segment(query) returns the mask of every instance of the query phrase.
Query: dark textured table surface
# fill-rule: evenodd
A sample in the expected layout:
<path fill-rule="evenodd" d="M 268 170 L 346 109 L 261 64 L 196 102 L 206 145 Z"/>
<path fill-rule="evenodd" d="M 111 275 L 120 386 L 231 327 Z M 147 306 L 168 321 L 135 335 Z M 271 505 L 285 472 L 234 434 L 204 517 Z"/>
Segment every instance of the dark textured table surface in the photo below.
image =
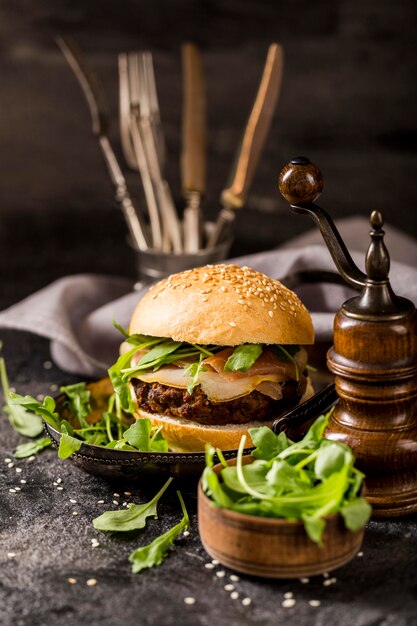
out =
<path fill-rule="evenodd" d="M 285 43 L 286 73 L 278 113 L 245 211 L 239 215 L 233 255 L 269 248 L 308 228 L 308 222 L 290 214 L 275 190 L 278 171 L 294 154 L 305 153 L 321 165 L 327 182 L 323 202 L 335 218 L 382 208 L 388 222 L 412 234 L 416 229 L 417 169 L 415 1 L 395 3 L 376 0 L 308 2 L 200 2 L 185 0 L 169 3 L 126 2 L 122 12 L 119 3 L 32 0 L 26 3 L 3 2 L 0 8 L 2 103 L 0 122 L 1 161 L 0 308 L 4 308 L 60 276 L 84 271 L 134 276 L 135 270 L 122 219 L 112 205 L 112 192 L 96 145 L 90 134 L 88 115 L 79 89 L 51 39 L 58 31 L 76 35 L 105 83 L 115 121 L 117 88 L 116 55 L 119 50 L 150 47 L 154 50 L 159 81 L 161 105 L 170 156 L 167 173 L 179 203 L 178 165 L 181 89 L 178 45 L 188 37 L 202 45 L 207 71 L 210 119 L 209 180 L 205 209 L 213 217 L 257 83 L 267 45 L 272 39 Z M 366 531 L 362 554 L 327 579 L 320 575 L 308 581 L 264 581 L 245 576 L 231 583 L 232 572 L 219 566 L 205 568 L 210 561 L 198 538 L 195 489 L 187 485 L 182 488 L 191 519 L 190 531 L 161 566 L 133 576 L 127 557 L 136 546 L 147 542 L 181 519 L 174 491 L 160 502 L 160 516 L 140 535 L 122 539 L 93 530 L 92 519 L 105 509 L 118 508 L 114 501 L 142 502 L 156 491 L 157 484 L 113 485 L 84 473 L 49 449 L 31 461 L 13 459 L 13 449 L 23 439 L 13 432 L 3 412 L 0 417 L 0 623 L 5 626 L 70 625 L 79 624 L 220 625 L 406 626 L 417 623 L 417 518 L 370 522 Z M 0 332 L 11 383 L 21 393 L 50 394 L 56 386 L 79 380 L 51 365 L 48 341 L 25 332 Z M 294 594 L 294 607 L 282 607 L 286 592 Z M 141 202 L 135 174 L 129 174 L 129 183 Z M 234 584 L 239 598 L 233 599 L 225 584 Z M 185 604 L 185 597 L 195 598 L 195 604 Z M 118 140 L 115 123 L 112 138 Z"/>

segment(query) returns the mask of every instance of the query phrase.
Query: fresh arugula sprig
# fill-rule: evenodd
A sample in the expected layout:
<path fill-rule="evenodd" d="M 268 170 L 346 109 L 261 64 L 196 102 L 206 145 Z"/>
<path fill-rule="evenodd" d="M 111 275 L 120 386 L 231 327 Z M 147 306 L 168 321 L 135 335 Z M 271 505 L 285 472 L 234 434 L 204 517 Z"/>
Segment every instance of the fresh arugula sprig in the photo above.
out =
<path fill-rule="evenodd" d="M 11 395 L 10 388 L 5 361 L 2 356 L 0 359 L 0 376 L 3 394 L 5 403 L 3 409 L 8 416 L 11 425 L 15 431 L 22 435 L 30 438 L 34 438 L 40 435 L 43 430 L 43 424 L 41 419 L 23 406 L 17 405 L 11 400 Z"/>
<path fill-rule="evenodd" d="M 325 439 L 323 435 L 330 413 L 315 421 L 303 439 L 296 443 L 291 442 L 283 432 L 277 435 L 265 427 L 248 430 L 256 447 L 253 453 L 255 460 L 251 464 L 243 465 L 243 452 L 246 438 L 242 437 L 238 452 L 236 466 L 225 466 L 218 477 L 212 469 L 215 450 L 211 448 L 206 453 L 206 466 L 203 476 L 203 488 L 217 506 L 252 515 L 302 520 L 306 531 L 312 541 L 321 544 L 327 515 L 340 512 L 349 530 L 356 531 L 363 527 L 370 517 L 371 509 L 367 501 L 358 495 L 364 476 L 354 466 L 354 456 L 347 446 Z"/>
<path fill-rule="evenodd" d="M 135 530 L 141 530 L 146 526 L 147 518 L 152 517 L 157 518 L 157 505 L 160 499 L 173 480 L 172 476 L 166 482 L 156 495 L 148 502 L 141 504 L 132 504 L 129 508 L 120 510 L 110 510 L 103 513 L 92 521 L 93 525 L 97 530 L 104 531 L 127 532 Z"/>
<path fill-rule="evenodd" d="M 93 445 L 98 445 L 120 450 L 134 450 L 164 452 L 168 451 L 168 445 L 161 433 L 159 428 L 152 428 L 150 421 L 145 418 L 135 421 L 130 427 L 125 423 L 117 397 L 113 394 L 109 400 L 107 410 L 103 412 L 101 419 L 94 424 L 89 423 L 85 414 L 86 391 L 83 384 L 78 386 L 71 386 L 69 399 L 72 403 L 73 414 L 80 424 L 81 428 L 74 428 L 67 420 L 60 417 L 56 410 L 56 405 L 53 398 L 47 397 L 41 402 L 29 396 L 24 397 L 13 393 L 10 402 L 15 406 L 19 406 L 41 417 L 51 426 L 61 434 L 58 452 L 59 458 L 66 459 L 79 450 L 84 442 Z M 80 399 L 75 398 L 76 393 L 80 394 Z M 64 393 L 67 388 L 63 387 Z"/>
<path fill-rule="evenodd" d="M 44 449 L 52 445 L 52 441 L 47 436 L 42 438 L 38 438 L 32 441 L 18 445 L 15 450 L 13 454 L 14 458 L 25 458 L 36 455 Z"/>
<path fill-rule="evenodd" d="M 251 368 L 262 353 L 262 345 L 258 344 L 246 344 L 236 347 L 230 357 L 229 357 L 224 366 L 225 370 L 230 372 L 237 371 L 247 372 Z"/>
<path fill-rule="evenodd" d="M 140 547 L 131 553 L 129 560 L 132 564 L 132 573 L 138 573 L 145 569 L 155 566 L 160 565 L 170 550 L 173 546 L 174 542 L 179 536 L 183 532 L 188 529 L 189 521 L 189 517 L 180 491 L 177 491 L 177 495 L 180 501 L 183 516 L 180 522 L 145 546 Z"/>

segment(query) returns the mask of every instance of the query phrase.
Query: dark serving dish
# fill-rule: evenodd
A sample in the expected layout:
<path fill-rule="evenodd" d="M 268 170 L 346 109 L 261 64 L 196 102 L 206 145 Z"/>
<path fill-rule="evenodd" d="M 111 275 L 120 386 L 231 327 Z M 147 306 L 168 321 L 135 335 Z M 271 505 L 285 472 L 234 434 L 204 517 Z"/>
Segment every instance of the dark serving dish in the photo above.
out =
<path fill-rule="evenodd" d="M 198 479 L 205 466 L 205 452 L 169 452 L 163 453 L 116 450 L 90 444 L 83 443 L 80 449 L 69 458 L 76 466 L 89 473 L 109 479 L 134 481 L 144 476 L 156 478 L 165 475 L 169 475 L 179 478 L 191 478 Z M 335 396 L 334 385 L 329 385 L 307 401 L 277 419 L 273 427 L 276 432 L 287 430 L 290 436 L 293 432 L 297 436 L 305 429 L 314 418 L 327 409 L 335 402 Z M 59 446 L 61 433 L 49 425 L 45 423 L 45 429 L 55 446 Z M 55 398 L 58 413 L 62 407 L 65 395 L 61 394 Z M 238 450 L 223 451 L 224 457 L 228 460 L 236 456 Z M 104 389 L 108 388 L 110 393 L 110 381 L 105 379 L 98 382 Z M 97 383 L 90 383 L 89 387 L 97 386 Z M 66 414 L 66 419 L 71 422 L 71 417 Z M 249 447 L 246 452 L 250 452 Z"/>

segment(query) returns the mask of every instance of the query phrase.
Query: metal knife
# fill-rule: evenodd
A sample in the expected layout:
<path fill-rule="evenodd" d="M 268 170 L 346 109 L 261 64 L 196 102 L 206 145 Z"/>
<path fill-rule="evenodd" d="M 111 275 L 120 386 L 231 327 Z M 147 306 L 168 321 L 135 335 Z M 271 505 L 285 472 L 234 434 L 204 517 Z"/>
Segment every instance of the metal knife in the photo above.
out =
<path fill-rule="evenodd" d="M 206 90 L 200 54 L 197 47 L 192 43 L 185 43 L 182 47 L 183 85 L 182 140 L 181 166 L 182 186 L 183 195 L 186 201 L 186 207 L 184 211 L 184 252 L 192 253 L 201 249 L 202 228 L 200 207 L 206 184 L 206 145 L 207 141 L 206 106 Z"/>
<path fill-rule="evenodd" d="M 281 86 L 283 71 L 283 48 L 278 44 L 272 44 L 269 48 L 263 74 L 252 110 L 250 114 L 230 177 L 230 182 L 221 194 L 221 201 L 223 208 L 220 212 L 213 231 L 210 236 L 207 247 L 213 247 L 224 239 L 235 218 L 236 211 L 243 206 L 268 134 Z"/>
<path fill-rule="evenodd" d="M 146 227 L 142 222 L 132 202 L 123 174 L 108 138 L 108 133 L 110 126 L 110 119 L 106 99 L 101 84 L 75 41 L 70 38 L 60 36 L 56 38 L 56 42 L 79 82 L 88 104 L 91 116 L 93 133 L 99 140 L 99 144 L 103 154 L 106 165 L 113 183 L 116 189 L 115 200 L 121 209 L 133 240 L 138 249 L 146 251 L 149 247 L 146 234 Z"/>

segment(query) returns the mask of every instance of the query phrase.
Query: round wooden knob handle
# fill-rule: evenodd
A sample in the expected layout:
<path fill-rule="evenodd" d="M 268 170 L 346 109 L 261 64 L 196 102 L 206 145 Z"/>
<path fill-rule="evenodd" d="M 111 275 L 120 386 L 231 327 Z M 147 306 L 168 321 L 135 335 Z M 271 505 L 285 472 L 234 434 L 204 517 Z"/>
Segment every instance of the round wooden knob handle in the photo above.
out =
<path fill-rule="evenodd" d="M 323 178 L 320 169 L 308 159 L 304 157 L 296 157 L 287 165 L 282 170 L 279 177 L 279 188 L 282 195 L 289 203 L 302 205 L 314 202 L 319 196 L 323 189 Z"/>

